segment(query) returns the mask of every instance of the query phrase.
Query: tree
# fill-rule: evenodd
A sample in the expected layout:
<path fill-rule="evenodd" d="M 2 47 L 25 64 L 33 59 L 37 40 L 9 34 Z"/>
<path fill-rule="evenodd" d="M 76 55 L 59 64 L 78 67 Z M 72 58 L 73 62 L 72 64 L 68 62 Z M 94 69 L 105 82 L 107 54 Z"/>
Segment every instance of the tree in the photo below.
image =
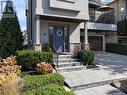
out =
<path fill-rule="evenodd" d="M 23 39 L 19 23 L 18 18 L 14 9 L 13 6 L 12 2 L 10 1 L 11 0 L 7 1 L 4 11 L 2 15 L 2 18 L 0 22 L 0 55 L 1 57 L 5 57 L 10 55 L 15 54 L 16 51 L 21 49 L 22 47 Z"/>

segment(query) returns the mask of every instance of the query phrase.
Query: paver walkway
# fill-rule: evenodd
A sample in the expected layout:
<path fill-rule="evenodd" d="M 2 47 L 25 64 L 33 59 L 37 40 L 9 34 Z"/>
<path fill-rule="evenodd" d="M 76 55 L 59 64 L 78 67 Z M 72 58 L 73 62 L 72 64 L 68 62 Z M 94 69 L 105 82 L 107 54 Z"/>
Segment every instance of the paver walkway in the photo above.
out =
<path fill-rule="evenodd" d="M 123 92 L 121 92 L 114 88 L 109 85 L 110 86 L 105 86 L 107 85 L 111 83 L 111 82 L 115 80 L 119 80 L 126 79 L 127 77 L 127 56 L 110 53 L 102 52 L 96 52 L 95 55 L 95 62 L 100 68 L 89 69 L 85 70 L 74 71 L 68 72 L 61 72 L 61 73 L 65 78 L 66 83 L 69 85 L 72 90 L 77 91 L 74 93 L 81 93 L 76 95 L 125 95 L 124 93 L 122 94 L 118 94 Z M 100 93 L 106 93 L 104 94 L 92 94 L 94 89 L 95 92 L 93 93 L 100 91 Z M 117 92 L 117 94 L 114 94 L 113 91 L 115 89 L 116 92 L 115 93 Z M 89 89 L 93 89 L 93 90 L 89 90 L 89 93 L 88 90 Z M 80 94 L 83 92 L 84 90 L 84 94 Z M 106 94 L 109 91 L 110 94 Z M 106 88 L 105 90 L 103 89 Z M 87 93 L 85 93 L 86 91 Z M 96 87 L 97 86 L 99 87 Z M 112 94 L 111 93 L 112 91 Z"/>

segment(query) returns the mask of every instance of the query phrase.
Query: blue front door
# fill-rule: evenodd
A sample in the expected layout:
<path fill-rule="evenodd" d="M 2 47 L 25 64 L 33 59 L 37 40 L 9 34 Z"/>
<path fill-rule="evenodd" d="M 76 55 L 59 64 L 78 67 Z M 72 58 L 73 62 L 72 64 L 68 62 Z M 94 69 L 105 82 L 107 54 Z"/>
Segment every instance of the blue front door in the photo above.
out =
<path fill-rule="evenodd" d="M 54 26 L 53 31 L 53 46 L 55 50 L 55 51 L 60 52 L 64 52 L 64 27 L 62 26 Z"/>

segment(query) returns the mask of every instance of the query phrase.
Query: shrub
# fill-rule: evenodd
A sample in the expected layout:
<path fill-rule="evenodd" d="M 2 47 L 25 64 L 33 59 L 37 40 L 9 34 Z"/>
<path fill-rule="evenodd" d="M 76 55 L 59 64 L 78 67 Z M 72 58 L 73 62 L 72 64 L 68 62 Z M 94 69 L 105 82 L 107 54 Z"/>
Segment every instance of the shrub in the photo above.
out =
<path fill-rule="evenodd" d="M 11 73 L 9 74 L 0 74 L 0 95 L 17 95 L 18 93 L 18 92 L 22 86 L 22 81 L 20 77 L 18 77 L 15 73 Z"/>
<path fill-rule="evenodd" d="M 52 50 L 49 45 L 50 44 L 46 43 L 42 46 L 42 51 L 45 52 L 52 52 Z"/>
<path fill-rule="evenodd" d="M 106 44 L 106 51 L 109 52 L 120 54 L 127 55 L 127 44 L 119 44 L 116 43 L 112 44 Z"/>
<path fill-rule="evenodd" d="M 8 74 L 13 73 L 17 73 L 15 74 L 20 75 L 21 71 L 20 72 L 21 67 L 17 65 L 15 65 L 16 63 L 16 57 L 14 56 L 9 56 L 11 57 L 7 57 L 6 59 L 1 59 L 0 64 L 0 73 Z"/>
<path fill-rule="evenodd" d="M 77 55 L 77 58 L 81 59 L 84 63 L 84 64 L 91 65 L 93 64 L 94 60 L 94 52 L 90 50 L 85 50 L 87 51 L 83 50 L 80 50 Z"/>
<path fill-rule="evenodd" d="M 62 87 L 58 85 L 54 84 L 50 84 L 44 87 L 40 87 L 42 88 L 37 89 L 24 93 L 24 95 L 76 95 L 74 93 L 65 91 L 66 90 Z"/>
<path fill-rule="evenodd" d="M 53 59 L 53 54 L 50 52 L 40 52 L 29 50 L 23 50 L 21 51 L 17 51 L 16 55 L 17 53 L 17 60 L 18 64 L 22 66 L 22 70 L 28 71 L 29 70 L 35 70 L 36 65 L 39 63 L 43 62 L 52 63 Z"/>
<path fill-rule="evenodd" d="M 27 75 L 23 78 L 24 82 L 24 88 L 34 88 L 47 85 L 53 83 L 60 85 L 64 85 L 64 77 L 58 73 L 50 73 L 52 74 L 42 75 Z"/>
<path fill-rule="evenodd" d="M 37 69 L 40 73 L 45 74 L 52 73 L 53 72 L 53 68 L 52 65 L 45 62 L 41 62 L 43 63 L 37 64 Z"/>

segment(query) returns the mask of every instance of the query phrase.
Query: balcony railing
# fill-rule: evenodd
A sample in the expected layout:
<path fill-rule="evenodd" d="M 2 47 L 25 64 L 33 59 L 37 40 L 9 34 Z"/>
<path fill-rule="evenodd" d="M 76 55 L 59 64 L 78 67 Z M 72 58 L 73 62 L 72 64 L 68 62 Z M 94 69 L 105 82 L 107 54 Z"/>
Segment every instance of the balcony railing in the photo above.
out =
<path fill-rule="evenodd" d="M 101 2 L 97 0 L 89 0 L 89 4 L 91 4 L 97 6 L 101 6 Z"/>
<path fill-rule="evenodd" d="M 107 24 L 115 24 L 115 18 L 114 11 L 109 11 L 111 12 L 104 12 L 106 13 L 100 12 L 97 13 L 97 12 L 94 13 L 90 12 L 90 22 L 102 23 Z"/>

